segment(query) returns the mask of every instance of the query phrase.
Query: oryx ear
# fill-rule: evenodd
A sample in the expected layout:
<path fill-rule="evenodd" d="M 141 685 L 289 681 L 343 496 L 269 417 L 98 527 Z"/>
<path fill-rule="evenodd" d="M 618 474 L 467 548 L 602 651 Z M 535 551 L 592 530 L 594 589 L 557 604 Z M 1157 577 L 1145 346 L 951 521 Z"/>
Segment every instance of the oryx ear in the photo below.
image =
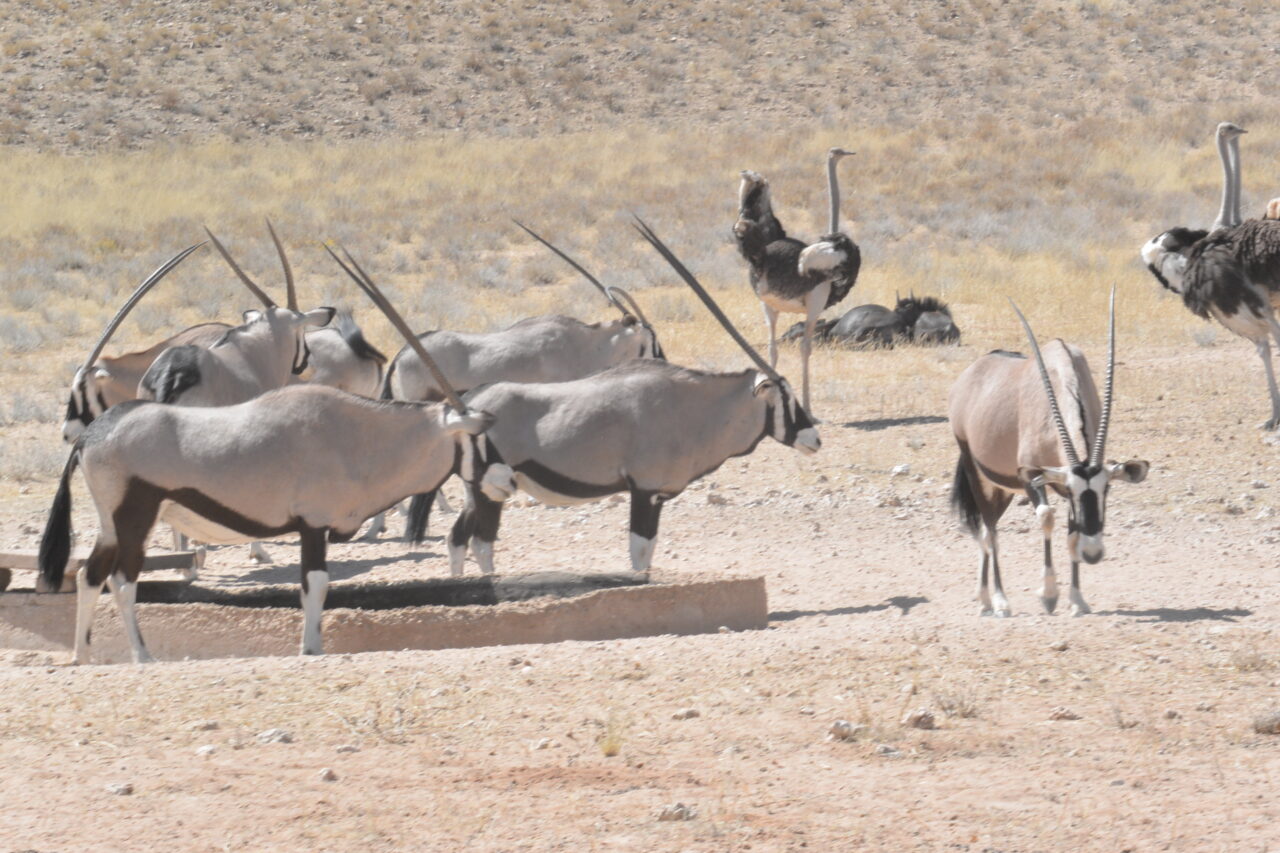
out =
<path fill-rule="evenodd" d="M 1026 466 L 1019 466 L 1019 478 L 1027 485 L 1042 489 L 1045 485 L 1062 485 L 1066 482 L 1068 469 L 1051 467 L 1037 468 Z"/>
<path fill-rule="evenodd" d="M 1147 476 L 1149 469 L 1149 462 L 1145 460 L 1129 460 L 1123 463 L 1109 463 L 1107 467 L 1111 478 L 1134 483 L 1142 482 Z"/>
<path fill-rule="evenodd" d="M 110 379 L 111 375 L 107 369 L 103 367 L 97 367 L 93 369 L 91 376 L 96 380 L 103 381 Z"/>
<path fill-rule="evenodd" d="M 624 315 L 621 322 L 625 326 L 629 327 L 634 326 L 638 323 L 638 319 L 632 314 L 629 313 Z"/>
<path fill-rule="evenodd" d="M 753 395 L 758 396 L 763 392 L 767 391 L 776 387 L 776 385 L 769 377 L 762 373 L 757 374 L 753 387 Z"/>
<path fill-rule="evenodd" d="M 242 317 L 245 324 L 254 322 L 260 319 L 264 316 L 261 311 L 254 309 L 243 311 Z"/>
<path fill-rule="evenodd" d="M 303 314 L 303 321 L 305 325 L 320 327 L 327 326 L 336 314 L 336 309 L 329 307 L 322 307 L 314 309 Z"/>

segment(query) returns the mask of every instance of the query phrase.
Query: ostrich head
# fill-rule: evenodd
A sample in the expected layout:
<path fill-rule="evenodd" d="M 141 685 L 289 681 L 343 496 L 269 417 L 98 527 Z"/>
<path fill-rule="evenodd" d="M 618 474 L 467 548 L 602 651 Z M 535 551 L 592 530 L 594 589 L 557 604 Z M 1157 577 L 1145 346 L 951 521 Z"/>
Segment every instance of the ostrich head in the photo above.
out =
<path fill-rule="evenodd" d="M 1183 291 L 1183 278 L 1191 248 L 1209 233 L 1204 230 L 1194 230 L 1183 227 L 1175 227 L 1153 238 L 1144 245 L 1141 251 L 1142 257 L 1151 272 L 1164 287 L 1181 295 Z"/>
<path fill-rule="evenodd" d="M 769 181 L 758 172 L 751 170 L 742 170 L 739 194 L 739 217 L 755 221 L 759 221 L 767 215 L 772 213 Z"/>
<path fill-rule="evenodd" d="M 853 155 L 855 152 L 844 149 L 840 147 L 831 147 L 828 152 L 828 159 L 837 162 L 844 157 Z"/>
<path fill-rule="evenodd" d="M 1238 137 L 1248 132 L 1232 122 L 1221 122 L 1217 127 L 1217 135 L 1229 141 Z"/>

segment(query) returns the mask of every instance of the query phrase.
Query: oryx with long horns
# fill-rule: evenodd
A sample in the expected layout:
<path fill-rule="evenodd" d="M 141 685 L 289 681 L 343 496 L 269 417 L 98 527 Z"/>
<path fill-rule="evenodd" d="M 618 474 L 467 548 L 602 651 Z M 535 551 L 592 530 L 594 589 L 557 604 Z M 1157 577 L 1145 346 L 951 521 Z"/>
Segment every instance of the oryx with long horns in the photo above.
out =
<path fill-rule="evenodd" d="M 982 548 L 977 595 L 985 615 L 1009 616 L 1009 605 L 1002 588 L 997 549 L 996 524 L 1014 496 L 1025 493 L 1034 505 L 1044 536 L 1044 579 L 1040 594 L 1046 612 L 1053 613 L 1059 594 L 1050 552 L 1054 513 L 1046 495 L 1049 488 L 1068 500 L 1068 546 L 1072 568 L 1069 594 L 1073 616 L 1091 612 L 1080 591 L 1079 562 L 1096 563 L 1104 557 L 1103 536 L 1107 492 L 1111 481 L 1141 482 L 1149 470 L 1147 461 L 1104 462 L 1104 451 L 1112 408 L 1115 355 L 1114 288 L 1111 303 L 1105 400 L 1102 404 L 1085 356 L 1079 348 L 1056 338 L 1041 349 L 1022 312 L 1014 305 L 1034 355 L 1034 364 L 1019 353 L 996 350 L 978 359 L 963 372 L 950 389 L 949 419 L 960 450 L 951 497 L 952 504 Z M 1088 448 L 1087 461 L 1080 460 L 1076 447 Z"/>
<path fill-rule="evenodd" d="M 487 333 L 466 333 L 443 330 L 426 332 L 417 337 L 461 393 L 494 382 L 560 382 L 582 378 L 635 358 L 664 358 L 655 330 L 632 296 L 617 286 L 605 286 L 575 260 L 518 221 L 517 225 L 577 270 L 622 314 L 619 319 L 589 324 L 567 316 L 549 315 L 524 319 L 503 330 Z M 421 400 L 441 399 L 439 389 L 412 348 L 405 348 L 395 357 L 387 371 L 382 396 L 388 399 Z M 433 495 L 421 495 L 411 500 L 404 536 L 407 541 L 422 541 L 427 527 Z M 382 520 L 375 520 L 370 536 L 382 531 Z"/>
<path fill-rule="evenodd" d="M 282 309 L 244 272 L 214 235 L 206 229 L 212 243 L 246 287 L 263 303 L 264 310 L 245 311 L 243 324 L 229 330 L 215 343 L 207 348 L 190 345 L 173 347 L 162 353 L 152 364 L 139 383 L 138 398 L 188 406 L 218 406 L 243 402 L 269 390 L 285 386 L 308 366 L 307 327 L 326 326 L 336 313 L 333 308 L 323 307 L 304 312 L 299 311 L 292 272 L 280 240 L 268 221 L 268 226 L 285 270 L 287 301 Z"/>
<path fill-rule="evenodd" d="M 489 427 L 493 417 L 465 407 L 442 375 L 438 375 L 449 404 L 378 401 L 322 386 L 296 385 L 274 390 L 238 405 L 207 407 L 168 406 L 142 400 L 119 404 L 94 421 L 76 442 L 65 467 L 40 546 L 39 590 L 59 589 L 70 550 L 71 476 L 81 466 L 99 517 L 100 530 L 92 552 L 79 572 L 74 661 L 87 663 L 94 606 L 105 581 L 112 589 L 136 662 L 150 660 L 135 615 L 136 584 L 151 527 L 159 516 L 192 536 L 209 541 L 225 532 L 249 539 L 294 532 L 301 536 L 301 575 L 304 622 L 301 650 L 308 655 L 322 652 L 320 621 L 328 583 L 326 542 L 350 539 L 367 517 L 414 493 L 434 489 L 453 471 L 462 443 Z M 348 255 L 347 271 L 412 345 L 417 341 L 375 285 Z M 434 368 L 425 350 L 419 355 Z"/>
<path fill-rule="evenodd" d="M 696 371 L 654 359 L 637 359 L 582 379 L 556 383 L 494 383 L 467 395 L 467 404 L 493 413 L 497 421 L 462 461 L 468 500 L 449 536 L 451 572 L 461 574 L 468 543 L 483 573 L 493 572 L 493 550 L 504 500 L 518 488 L 550 505 L 572 505 L 627 491 L 631 499 L 630 540 L 631 569 L 641 573 L 650 569 L 663 502 L 680 494 L 690 483 L 716 470 L 729 458 L 749 454 L 765 436 L 809 454 L 822 445 L 812 419 L 796 399 L 789 384 L 737 332 L 696 279 L 644 223 L 637 221 L 637 228 L 687 282 L 756 365 L 756 369 L 727 373 Z"/>

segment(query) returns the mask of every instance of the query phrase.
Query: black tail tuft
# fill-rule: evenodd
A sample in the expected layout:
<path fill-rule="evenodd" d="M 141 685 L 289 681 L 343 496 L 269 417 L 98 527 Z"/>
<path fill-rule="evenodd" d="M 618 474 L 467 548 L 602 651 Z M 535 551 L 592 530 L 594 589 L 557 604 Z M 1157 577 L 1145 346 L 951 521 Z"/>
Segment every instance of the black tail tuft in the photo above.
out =
<path fill-rule="evenodd" d="M 963 449 L 957 463 L 950 499 L 952 509 L 972 534 L 977 535 L 981 529 L 982 519 L 975 491 L 975 485 L 972 481 L 967 462 L 967 454 Z"/>
<path fill-rule="evenodd" d="M 80 448 L 78 444 L 73 448 L 66 464 L 56 493 L 39 547 L 37 592 L 55 592 L 60 591 L 71 549 L 71 477 L 78 463 Z"/>
<path fill-rule="evenodd" d="M 386 369 L 382 379 L 379 397 L 382 400 L 389 400 L 393 399 L 393 395 L 391 386 L 392 376 L 395 370 L 397 362 L 394 359 Z"/>
<path fill-rule="evenodd" d="M 432 504 L 435 498 L 435 492 L 415 494 L 410 500 L 405 526 L 404 541 L 416 543 L 423 541 L 426 535 Z"/>
<path fill-rule="evenodd" d="M 385 364 L 387 360 L 386 356 L 374 347 L 365 339 L 361 330 L 356 324 L 349 311 L 344 310 L 337 313 L 336 326 L 340 335 L 356 356 L 364 360 L 374 361 L 380 365 Z"/>

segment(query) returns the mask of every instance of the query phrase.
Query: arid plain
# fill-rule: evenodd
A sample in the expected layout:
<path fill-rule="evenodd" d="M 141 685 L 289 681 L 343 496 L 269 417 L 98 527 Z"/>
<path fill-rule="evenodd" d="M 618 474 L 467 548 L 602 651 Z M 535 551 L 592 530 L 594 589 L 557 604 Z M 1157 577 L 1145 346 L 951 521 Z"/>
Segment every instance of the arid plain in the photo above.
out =
<path fill-rule="evenodd" d="M 859 152 L 844 168 L 844 226 L 862 248 L 865 267 L 843 309 L 915 290 L 949 301 L 965 337 L 957 348 L 816 352 L 814 370 L 824 450 L 808 458 L 770 441 L 699 482 L 665 509 L 654 576 L 765 576 L 771 617 L 767 630 L 543 646 L 70 667 L 61 654 L 0 650 L 0 850 L 629 850 L 1273 850 L 1280 844 L 1280 739 L 1254 723 L 1280 708 L 1280 461 L 1258 424 L 1268 415 L 1262 368 L 1250 344 L 1194 317 L 1141 267 L 1137 248 L 1171 224 L 1208 225 L 1220 185 L 1212 128 L 1227 118 L 1241 124 L 1246 216 L 1280 191 L 1274 4 L 918 3 L 782 3 L 766 12 L 735 4 L 542 3 L 380 8 L 357 4 L 13 3 L 3 18 L 4 158 L 0 215 L 0 546 L 35 547 L 66 454 L 57 431 L 70 375 L 121 298 L 160 261 L 214 227 L 265 287 L 281 287 L 262 219 L 272 217 L 292 253 L 304 303 L 350 305 L 376 345 L 394 350 L 396 339 L 317 247 L 337 239 L 359 256 L 416 326 L 490 330 L 547 310 L 604 320 L 600 298 L 509 223 L 517 216 L 641 300 L 673 361 L 699 367 L 742 368 L 746 360 L 628 225 L 634 211 L 654 226 L 758 345 L 764 328 L 731 237 L 738 169 L 755 168 L 773 180 L 775 211 L 794 234 L 816 237 L 825 212 L 822 152 L 836 143 Z M 1107 292 L 1119 288 L 1118 400 L 1108 454 L 1151 460 L 1149 480 L 1111 490 L 1105 561 L 1082 572 L 1092 616 L 1039 613 L 1040 540 L 1029 507 L 1010 507 L 1001 544 L 1012 619 L 980 618 L 973 594 L 978 551 L 947 510 L 956 449 L 945 419 L 948 386 L 982 352 L 1026 347 L 1005 297 L 1016 297 L 1043 338 L 1066 336 L 1102 367 Z M 625 502 L 555 509 L 518 502 L 504 519 L 497 564 L 507 570 L 627 567 Z M 202 253 L 177 270 L 128 321 L 115 345 L 124 348 L 251 307 L 216 257 Z M 447 575 L 443 541 L 411 547 L 389 537 L 332 549 L 336 583 Z M 270 568 L 250 566 L 241 547 L 214 552 L 211 579 L 296 580 L 297 544 L 279 541 Z M 76 529 L 87 543 L 95 526 L 87 493 L 76 492 Z M 863 726 L 850 741 L 827 737 L 836 719 Z M 935 715 L 932 730 L 903 722 L 921 707 Z M 691 820 L 658 820 L 676 802 L 691 807 Z M 797 377 L 798 353 L 786 348 L 779 366 Z"/>

